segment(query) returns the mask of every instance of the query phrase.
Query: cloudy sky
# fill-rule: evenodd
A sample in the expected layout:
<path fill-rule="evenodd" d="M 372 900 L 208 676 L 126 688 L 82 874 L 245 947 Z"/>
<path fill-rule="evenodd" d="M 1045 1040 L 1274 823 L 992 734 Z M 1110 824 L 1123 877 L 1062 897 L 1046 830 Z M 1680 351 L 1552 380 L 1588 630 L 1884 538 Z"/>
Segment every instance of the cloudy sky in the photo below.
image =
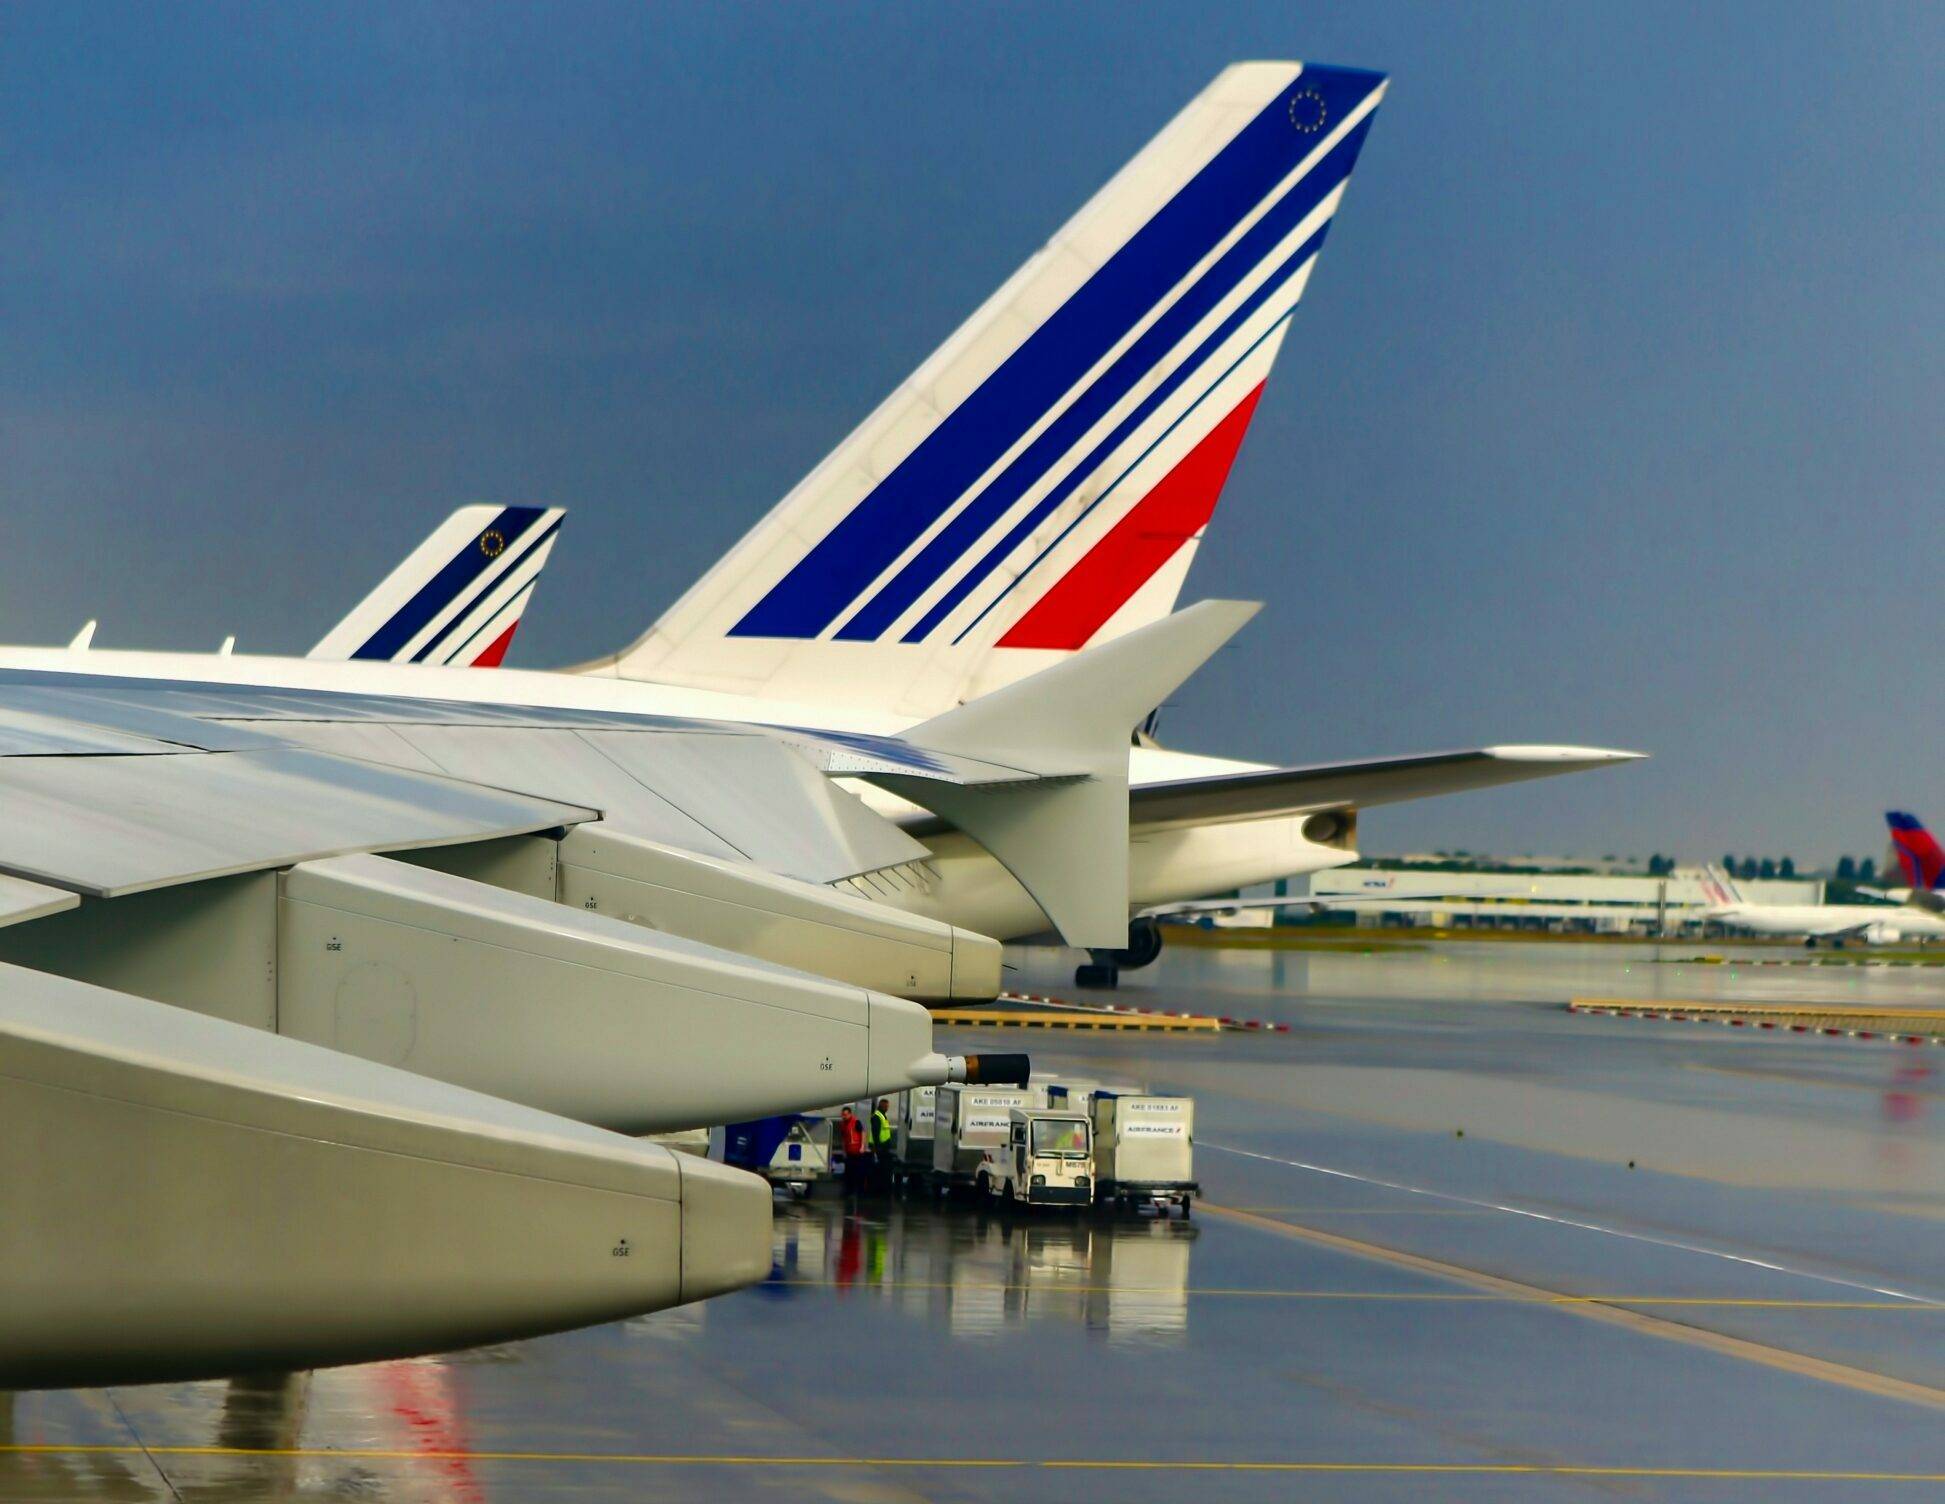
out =
<path fill-rule="evenodd" d="M 545 667 L 631 639 L 1227 61 L 1291 56 L 1388 70 L 1394 81 L 1188 587 L 1270 607 L 1166 712 L 1166 738 L 1188 748 L 1295 762 L 1528 739 L 1650 749 L 1647 767 L 1374 813 L 1370 848 L 1647 853 L 1878 851 L 1887 803 L 1945 814 L 1943 654 L 1945 447 L 1945 10 L 1933 5 L 1302 5 L 1258 6 L 7 6 L 0 38 L 0 640 L 56 641 L 97 615 L 102 646 L 209 647 L 234 630 L 246 649 L 302 651 L 443 512 L 466 500 L 559 502 L 572 516 L 510 661 Z"/>

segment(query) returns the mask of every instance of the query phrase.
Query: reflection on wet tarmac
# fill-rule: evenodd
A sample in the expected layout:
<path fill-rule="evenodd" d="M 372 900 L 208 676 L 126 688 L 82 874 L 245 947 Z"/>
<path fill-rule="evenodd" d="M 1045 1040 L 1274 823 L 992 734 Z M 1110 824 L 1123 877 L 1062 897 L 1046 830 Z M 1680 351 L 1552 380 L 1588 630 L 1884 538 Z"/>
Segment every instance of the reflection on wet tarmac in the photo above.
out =
<path fill-rule="evenodd" d="M 187 1504 L 254 1504 L 260 1500 L 319 1501 L 363 1498 L 481 1504 L 489 1497 L 475 1474 L 463 1390 L 456 1377 L 472 1354 L 443 1359 L 388 1363 L 302 1374 L 249 1375 L 222 1382 L 48 1395 L 4 1395 L 8 1444 L 24 1449 L 0 1453 L 0 1501 L 171 1499 Z M 60 1401 L 84 1400 L 82 1416 Z M 106 1422 L 110 1435 L 86 1423 L 89 1418 Z"/>
<path fill-rule="evenodd" d="M 884 1200 L 846 1201 L 835 1198 L 781 1205 L 776 1218 L 773 1274 L 765 1293 L 781 1299 L 821 1286 L 877 1294 L 910 1314 L 932 1318 L 955 1339 L 989 1338 L 1006 1327 L 1029 1322 L 1076 1323 L 1117 1343 L 1167 1343 L 1187 1332 L 1190 1258 L 1199 1228 L 1179 1218 L 997 1215 L 968 1205 Z"/>

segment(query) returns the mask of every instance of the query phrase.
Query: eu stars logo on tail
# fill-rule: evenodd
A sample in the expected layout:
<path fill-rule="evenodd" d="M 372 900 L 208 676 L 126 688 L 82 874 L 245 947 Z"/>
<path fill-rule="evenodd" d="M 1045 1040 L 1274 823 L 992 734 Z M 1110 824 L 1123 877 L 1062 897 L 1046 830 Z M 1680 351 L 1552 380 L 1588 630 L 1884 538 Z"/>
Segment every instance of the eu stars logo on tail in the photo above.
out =
<path fill-rule="evenodd" d="M 553 507 L 474 505 L 457 509 L 307 654 L 312 659 L 361 659 L 494 668 L 504 658 L 558 534 L 565 509 Z"/>
<path fill-rule="evenodd" d="M 1287 62 L 1250 62 L 1228 67 L 634 645 L 582 671 L 783 699 L 809 699 L 913 718 L 933 716 L 1170 613 L 1337 211 L 1387 81 L 1381 73 Z"/>

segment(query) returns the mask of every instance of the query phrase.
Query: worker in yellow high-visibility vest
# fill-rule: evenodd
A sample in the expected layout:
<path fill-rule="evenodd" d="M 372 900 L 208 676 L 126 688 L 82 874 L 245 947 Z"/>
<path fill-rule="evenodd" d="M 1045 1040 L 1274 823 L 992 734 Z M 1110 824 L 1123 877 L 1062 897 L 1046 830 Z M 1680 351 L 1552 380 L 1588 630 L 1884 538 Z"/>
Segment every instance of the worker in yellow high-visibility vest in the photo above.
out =
<path fill-rule="evenodd" d="M 869 1137 L 876 1183 L 880 1189 L 888 1189 L 892 1186 L 893 1158 L 893 1130 L 889 1112 L 889 1100 L 881 1098 L 876 1103 L 870 1118 Z"/>

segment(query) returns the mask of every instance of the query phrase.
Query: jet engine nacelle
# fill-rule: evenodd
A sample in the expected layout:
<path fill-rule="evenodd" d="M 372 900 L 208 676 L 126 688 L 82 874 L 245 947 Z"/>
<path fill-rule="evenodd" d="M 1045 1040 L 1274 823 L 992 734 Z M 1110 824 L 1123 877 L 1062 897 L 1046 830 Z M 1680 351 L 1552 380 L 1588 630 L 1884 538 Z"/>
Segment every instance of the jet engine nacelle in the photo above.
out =
<path fill-rule="evenodd" d="M 823 885 L 771 872 L 758 865 L 706 856 L 592 822 L 571 829 L 558 839 L 530 836 L 399 853 L 399 859 L 626 921 L 647 928 L 904 998 L 935 1003 L 992 1000 L 1002 985 L 1000 942 L 967 929 Z"/>
<path fill-rule="evenodd" d="M 427 1079 L 179 1008 L 6 964 L 0 968 L 0 1138 L 0 1389 L 172 1381 L 386 1359 L 509 1340 L 653 1311 L 748 1285 L 770 1271 L 771 1192 L 758 1177 Z"/>
<path fill-rule="evenodd" d="M 559 841 L 558 899 L 563 903 L 908 999 L 941 1002 L 994 999 L 1001 986 L 1001 947 L 997 941 L 964 929 L 813 884 L 609 830 L 597 823 L 572 829 Z"/>
<path fill-rule="evenodd" d="M 959 1068 L 932 1050 L 930 1014 L 909 1001 L 774 965 L 564 905 L 376 856 L 356 855 L 297 864 L 279 879 L 276 1032 L 633 1135 L 771 1115 L 950 1079 Z"/>

